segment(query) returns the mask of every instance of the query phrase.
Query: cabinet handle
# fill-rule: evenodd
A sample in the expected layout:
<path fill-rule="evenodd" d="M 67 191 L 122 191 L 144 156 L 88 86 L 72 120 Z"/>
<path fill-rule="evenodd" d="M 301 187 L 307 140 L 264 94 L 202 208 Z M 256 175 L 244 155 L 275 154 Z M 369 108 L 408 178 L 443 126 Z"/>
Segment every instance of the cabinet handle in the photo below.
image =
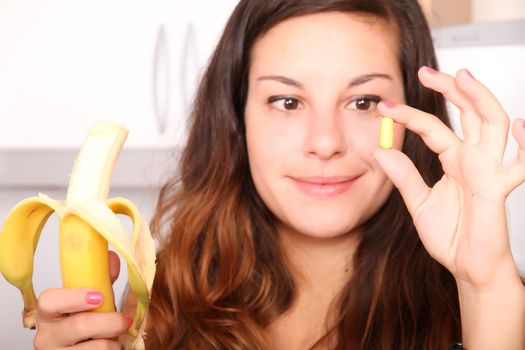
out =
<path fill-rule="evenodd" d="M 166 129 L 169 110 L 170 91 L 169 74 L 169 54 L 167 44 L 167 37 L 164 25 L 160 25 L 157 35 L 154 55 L 153 68 L 153 101 L 156 120 L 159 134 L 164 134 Z"/>
<path fill-rule="evenodd" d="M 196 93 L 195 88 L 199 73 L 199 56 L 197 46 L 197 39 L 194 28 L 192 23 L 189 23 L 186 29 L 183 52 L 181 63 L 180 80 L 180 88 L 183 100 L 184 116 L 187 116 L 191 111 L 191 103 L 195 93 Z"/>

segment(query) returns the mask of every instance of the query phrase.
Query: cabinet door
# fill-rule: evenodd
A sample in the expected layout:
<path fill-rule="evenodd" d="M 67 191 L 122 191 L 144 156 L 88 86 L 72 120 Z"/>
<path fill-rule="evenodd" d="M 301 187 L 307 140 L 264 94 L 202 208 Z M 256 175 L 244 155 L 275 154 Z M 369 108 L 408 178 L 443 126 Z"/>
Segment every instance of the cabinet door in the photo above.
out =
<path fill-rule="evenodd" d="M 115 171 L 113 185 L 130 187 L 158 186 L 176 164 L 177 153 L 186 138 L 186 120 L 198 80 L 237 0 L 201 0 L 189 1 L 167 0 L 80 0 L 76 1 L 60 0 L 35 1 L 31 0 L 2 0 L 0 4 L 0 155 L 0 186 L 65 186 L 74 157 L 84 138 L 87 130 L 96 120 L 103 119 L 124 124 L 131 131 Z"/>
<path fill-rule="evenodd" d="M 130 131 L 126 147 L 170 147 L 176 144 L 177 125 L 179 116 L 171 110 L 171 73 L 173 63 L 169 54 L 177 39 L 166 36 L 169 29 L 178 20 L 174 2 L 164 0 L 104 1 L 100 0 L 82 1 L 56 0 L 45 1 L 5 0 L 0 3 L 0 96 L 0 149 L 78 148 L 87 130 L 96 120 L 103 119 L 125 124 Z"/>
<path fill-rule="evenodd" d="M 227 21 L 238 3 L 238 0 L 223 0 L 219 1 L 207 0 L 194 0 L 180 3 L 178 10 L 181 12 L 181 21 L 178 28 L 182 31 L 180 46 L 181 50 L 180 60 L 178 63 L 180 66 L 180 75 L 177 81 L 178 85 L 175 89 L 179 92 L 179 112 L 183 115 L 187 115 L 191 108 L 192 102 L 195 96 L 196 88 L 202 77 L 211 55 L 217 44 L 222 34 Z"/>

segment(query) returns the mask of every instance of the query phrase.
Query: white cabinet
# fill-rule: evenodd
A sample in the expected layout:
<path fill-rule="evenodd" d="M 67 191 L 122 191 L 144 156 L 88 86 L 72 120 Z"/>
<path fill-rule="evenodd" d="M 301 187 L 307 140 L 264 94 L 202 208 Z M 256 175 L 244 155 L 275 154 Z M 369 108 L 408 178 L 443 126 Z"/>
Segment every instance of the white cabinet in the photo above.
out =
<path fill-rule="evenodd" d="M 168 111 L 169 79 L 155 72 L 170 71 L 171 62 L 168 51 L 174 49 L 176 39 L 169 43 L 165 34 L 167 26 L 176 23 L 177 14 L 171 2 L 162 0 L 148 1 L 143 0 L 129 1 L 72 1 L 64 0 L 44 1 L 12 0 L 3 2 L 0 6 L 0 46 L 2 50 L 0 57 L 0 117 L 2 122 L 0 130 L 0 148 L 59 148 L 78 147 L 89 127 L 98 119 L 106 119 L 125 124 L 131 131 L 127 144 L 133 147 L 156 146 L 164 147 L 173 145 L 176 132 L 176 117 Z"/>
<path fill-rule="evenodd" d="M 32 184 L 58 185 L 67 177 L 76 151 L 80 146 L 89 127 L 97 120 L 102 119 L 124 124 L 130 131 L 123 153 L 130 162 L 123 166 L 121 183 L 130 186 L 151 181 L 132 173 L 148 172 L 148 179 L 158 178 L 165 169 L 160 160 L 166 158 L 183 144 L 186 134 L 187 116 L 197 83 L 227 19 L 238 1 L 230 0 L 213 1 L 209 0 L 182 1 L 176 0 L 49 0 L 45 1 L 25 0 L 1 0 L 0 8 L 0 186 Z M 30 170 L 34 159 L 44 164 L 49 160 L 55 166 Z"/>
<path fill-rule="evenodd" d="M 207 0 L 193 0 L 195 1 L 182 2 L 180 10 L 184 15 L 181 20 L 182 20 L 183 31 L 180 61 L 180 75 L 178 80 L 181 100 L 181 113 L 187 113 L 191 105 L 197 85 L 204 72 L 209 59 L 222 33 L 228 19 L 238 2 L 238 0 L 223 0 L 219 1 Z"/>

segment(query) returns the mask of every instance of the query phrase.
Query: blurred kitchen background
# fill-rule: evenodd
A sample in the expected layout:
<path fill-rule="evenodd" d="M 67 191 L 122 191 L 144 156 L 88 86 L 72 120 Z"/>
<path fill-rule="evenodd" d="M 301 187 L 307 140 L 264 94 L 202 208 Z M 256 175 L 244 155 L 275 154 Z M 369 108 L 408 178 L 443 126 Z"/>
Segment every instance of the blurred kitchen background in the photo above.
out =
<path fill-rule="evenodd" d="M 125 124 L 131 131 L 114 173 L 110 196 L 124 196 L 135 202 L 148 220 L 152 216 L 159 188 L 165 179 L 176 170 L 178 153 L 186 135 L 186 120 L 196 84 L 223 27 L 238 0 L 125 0 L 76 0 L 0 0 L 0 224 L 17 202 L 40 192 L 63 200 L 72 165 L 87 130 L 96 120 L 103 119 Z M 420 0 L 431 23 L 442 70 L 452 73 L 466 66 L 500 98 L 511 118 L 524 117 L 525 76 L 525 0 Z M 32 349 L 33 331 L 21 328 L 22 300 L 17 290 L 0 277 L 0 349 Z M 45 288 L 60 286 L 57 219 L 52 216 L 42 233 L 35 259 L 34 284 L 37 295 Z M 525 275 L 525 218 L 522 209 L 525 205 L 525 190 L 523 185 L 510 196 L 507 203 L 513 251 L 521 273 Z M 126 282 L 126 270 L 124 265 L 115 287 L 118 304 Z M 505 159 L 514 158 L 517 145 L 510 137 Z M 451 108 L 457 126 L 457 111 Z M 123 219 L 129 229 L 131 224 Z"/>

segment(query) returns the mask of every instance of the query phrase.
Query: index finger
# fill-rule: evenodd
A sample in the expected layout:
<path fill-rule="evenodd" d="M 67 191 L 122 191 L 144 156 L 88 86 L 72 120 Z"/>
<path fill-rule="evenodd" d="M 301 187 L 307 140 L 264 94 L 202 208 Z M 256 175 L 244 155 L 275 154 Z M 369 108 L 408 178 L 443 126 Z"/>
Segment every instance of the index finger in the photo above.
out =
<path fill-rule="evenodd" d="M 103 300 L 103 294 L 93 289 L 83 288 L 50 288 L 41 293 L 38 301 L 37 314 L 37 318 L 44 321 L 54 320 L 62 318 L 65 315 L 78 312 L 87 311 L 95 308 L 101 304 Z"/>

